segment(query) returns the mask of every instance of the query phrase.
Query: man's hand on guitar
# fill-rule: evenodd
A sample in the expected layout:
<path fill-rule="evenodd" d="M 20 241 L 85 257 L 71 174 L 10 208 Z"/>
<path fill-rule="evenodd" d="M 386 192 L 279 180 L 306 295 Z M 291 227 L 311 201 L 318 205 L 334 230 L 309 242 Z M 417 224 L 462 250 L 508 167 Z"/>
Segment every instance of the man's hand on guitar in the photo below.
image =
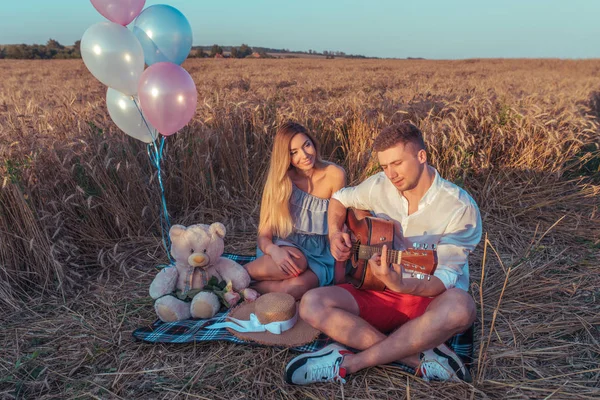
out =
<path fill-rule="evenodd" d="M 375 254 L 369 259 L 368 263 L 374 275 L 386 285 L 386 287 L 399 292 L 402 287 L 403 281 L 402 275 L 403 269 L 401 265 L 397 264 L 391 264 L 391 269 L 388 262 L 388 248 L 386 244 L 382 248 L 382 254 Z"/>
<path fill-rule="evenodd" d="M 330 241 L 330 247 L 332 256 L 338 261 L 345 261 L 350 258 L 351 250 L 351 246 L 350 234 L 343 232 L 336 232 L 331 236 Z"/>

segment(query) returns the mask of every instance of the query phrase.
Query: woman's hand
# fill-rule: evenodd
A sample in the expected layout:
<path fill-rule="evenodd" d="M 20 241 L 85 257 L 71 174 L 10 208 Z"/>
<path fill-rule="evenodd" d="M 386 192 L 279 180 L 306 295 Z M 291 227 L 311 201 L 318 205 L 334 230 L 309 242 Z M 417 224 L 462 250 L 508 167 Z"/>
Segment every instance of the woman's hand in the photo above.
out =
<path fill-rule="evenodd" d="M 269 255 L 275 263 L 286 275 L 293 276 L 298 276 L 303 272 L 298 266 L 295 261 L 295 259 L 300 259 L 302 255 L 299 249 L 293 248 L 282 248 L 274 244 L 270 249 Z"/>

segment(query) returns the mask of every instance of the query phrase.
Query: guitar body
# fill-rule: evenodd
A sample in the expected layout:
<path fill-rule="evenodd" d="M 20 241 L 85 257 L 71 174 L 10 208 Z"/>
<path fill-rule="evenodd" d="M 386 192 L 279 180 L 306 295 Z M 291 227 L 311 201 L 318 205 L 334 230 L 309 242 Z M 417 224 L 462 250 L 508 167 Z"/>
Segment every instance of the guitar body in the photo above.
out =
<path fill-rule="evenodd" d="M 362 245 L 381 247 L 385 244 L 392 249 L 394 238 L 394 226 L 392 222 L 372 217 L 368 211 L 349 209 L 346 223 L 351 233 L 352 241 Z M 385 284 L 375 277 L 368 265 L 368 260 L 358 258 L 358 252 L 354 252 L 346 266 L 346 280 L 358 289 L 382 291 L 385 289 Z"/>
<path fill-rule="evenodd" d="M 409 248 L 403 251 L 393 250 L 394 236 L 394 226 L 393 222 L 371 216 L 370 212 L 349 208 L 347 215 L 346 224 L 350 232 L 352 247 L 350 259 L 346 264 L 345 279 L 358 289 L 381 291 L 385 290 L 385 284 L 373 274 L 368 263 L 373 254 L 380 254 L 382 245 L 388 245 L 388 262 L 401 265 L 404 271 L 410 273 L 413 278 L 430 280 L 437 266 L 437 253 L 432 245 L 430 251 L 426 245 L 415 244 L 414 248 Z"/>

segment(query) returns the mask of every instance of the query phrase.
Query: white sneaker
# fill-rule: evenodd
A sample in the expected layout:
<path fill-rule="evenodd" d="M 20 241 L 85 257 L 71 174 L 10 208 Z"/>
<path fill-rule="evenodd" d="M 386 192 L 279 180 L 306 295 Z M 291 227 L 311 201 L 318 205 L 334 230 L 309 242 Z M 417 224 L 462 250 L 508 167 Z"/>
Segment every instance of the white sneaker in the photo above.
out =
<path fill-rule="evenodd" d="M 320 382 L 338 382 L 345 383 L 346 369 L 340 367 L 346 354 L 353 354 L 349 350 L 335 343 L 333 343 L 316 352 L 299 355 L 290 361 L 286 367 L 285 380 L 288 384 L 303 385 Z"/>
<path fill-rule="evenodd" d="M 421 353 L 421 362 L 417 370 L 417 375 L 426 381 L 436 380 L 445 381 L 462 381 L 471 382 L 472 379 L 469 371 L 457 354 L 446 345 L 444 344 L 432 349 Z"/>

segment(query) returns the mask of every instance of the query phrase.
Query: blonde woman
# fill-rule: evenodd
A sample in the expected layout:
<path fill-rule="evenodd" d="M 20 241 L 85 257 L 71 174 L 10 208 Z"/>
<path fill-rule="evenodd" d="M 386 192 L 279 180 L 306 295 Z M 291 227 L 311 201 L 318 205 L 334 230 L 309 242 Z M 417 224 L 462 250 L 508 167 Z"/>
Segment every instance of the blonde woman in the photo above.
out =
<path fill-rule="evenodd" d="M 259 222 L 257 259 L 246 265 L 247 271 L 255 282 L 253 286 L 259 293 L 278 292 L 286 292 L 298 299 L 309 289 L 332 284 L 334 275 L 334 259 L 330 252 L 327 236 L 327 212 L 330 196 L 345 185 L 345 172 L 340 166 L 321 160 L 316 141 L 302 125 L 288 121 L 279 128 L 274 139 L 269 171 L 263 193 Z"/>

